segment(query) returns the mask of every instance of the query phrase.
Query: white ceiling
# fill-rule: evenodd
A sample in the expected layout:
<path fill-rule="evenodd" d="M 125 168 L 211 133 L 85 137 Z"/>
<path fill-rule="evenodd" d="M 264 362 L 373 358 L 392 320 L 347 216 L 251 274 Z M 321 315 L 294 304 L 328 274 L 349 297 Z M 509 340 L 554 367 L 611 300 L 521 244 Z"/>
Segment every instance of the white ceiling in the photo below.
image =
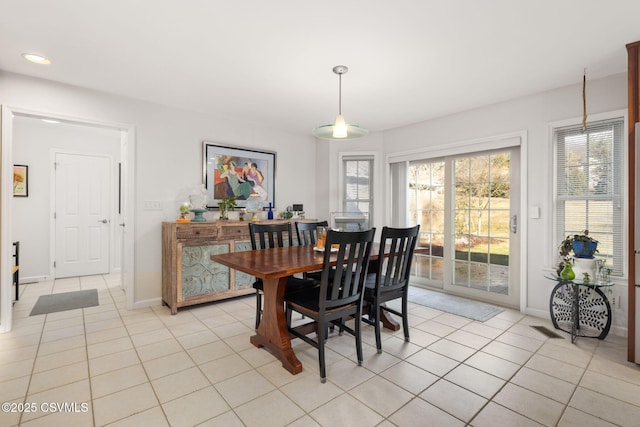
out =
<path fill-rule="evenodd" d="M 191 110 L 235 117 L 277 128 L 308 134 L 317 125 L 333 122 L 338 109 L 338 78 L 331 70 L 337 64 L 347 65 L 350 71 L 343 76 L 343 113 L 349 122 L 380 131 L 582 81 L 584 68 L 589 80 L 626 71 L 626 44 L 640 39 L 640 0 L 535 0 L 365 0 L 235 0 L 0 0 L 0 69 Z M 41 67 L 23 60 L 22 52 L 40 53 L 50 58 L 53 64 Z"/>

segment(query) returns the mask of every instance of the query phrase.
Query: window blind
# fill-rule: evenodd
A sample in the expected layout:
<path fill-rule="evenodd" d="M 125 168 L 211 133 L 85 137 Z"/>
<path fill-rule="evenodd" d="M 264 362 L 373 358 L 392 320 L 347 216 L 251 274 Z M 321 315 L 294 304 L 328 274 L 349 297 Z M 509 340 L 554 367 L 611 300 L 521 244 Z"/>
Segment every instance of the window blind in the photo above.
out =
<path fill-rule="evenodd" d="M 368 214 L 369 222 L 372 225 L 373 200 L 373 190 L 372 186 L 373 180 L 373 167 L 374 161 L 373 156 L 345 156 L 343 159 L 344 182 L 343 195 L 344 193 L 343 208 L 344 212 L 360 212 Z"/>
<path fill-rule="evenodd" d="M 555 208 L 556 224 L 555 241 L 558 245 L 567 235 L 580 234 L 587 229 L 590 236 L 599 241 L 597 257 L 605 259 L 615 275 L 623 275 L 624 269 L 623 248 L 624 204 L 625 200 L 624 179 L 624 117 L 589 123 L 584 131 L 581 125 L 573 125 L 554 129 L 556 177 Z"/>

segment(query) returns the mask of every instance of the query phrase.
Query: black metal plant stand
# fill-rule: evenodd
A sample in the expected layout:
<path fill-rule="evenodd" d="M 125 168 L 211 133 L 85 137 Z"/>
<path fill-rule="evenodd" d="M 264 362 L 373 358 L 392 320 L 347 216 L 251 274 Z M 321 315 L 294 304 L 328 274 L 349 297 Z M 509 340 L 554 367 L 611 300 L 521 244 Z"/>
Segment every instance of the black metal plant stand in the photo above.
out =
<path fill-rule="evenodd" d="M 552 322 L 555 328 L 571 334 L 572 343 L 579 337 L 596 338 L 602 340 L 607 336 L 611 325 L 611 307 L 608 299 L 600 288 L 612 286 L 612 283 L 586 283 L 564 280 L 558 277 L 547 276 L 548 279 L 558 282 L 550 295 L 550 312 Z"/>

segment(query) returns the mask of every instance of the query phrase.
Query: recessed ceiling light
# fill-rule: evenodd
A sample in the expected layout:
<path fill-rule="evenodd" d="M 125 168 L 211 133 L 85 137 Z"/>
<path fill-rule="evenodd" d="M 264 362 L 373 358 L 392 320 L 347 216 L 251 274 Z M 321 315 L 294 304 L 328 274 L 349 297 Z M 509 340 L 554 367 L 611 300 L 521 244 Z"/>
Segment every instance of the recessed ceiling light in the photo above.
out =
<path fill-rule="evenodd" d="M 42 56 L 37 54 L 27 53 L 23 53 L 22 56 L 29 61 L 34 63 L 43 65 L 47 65 L 51 64 L 50 60 L 45 57 Z"/>

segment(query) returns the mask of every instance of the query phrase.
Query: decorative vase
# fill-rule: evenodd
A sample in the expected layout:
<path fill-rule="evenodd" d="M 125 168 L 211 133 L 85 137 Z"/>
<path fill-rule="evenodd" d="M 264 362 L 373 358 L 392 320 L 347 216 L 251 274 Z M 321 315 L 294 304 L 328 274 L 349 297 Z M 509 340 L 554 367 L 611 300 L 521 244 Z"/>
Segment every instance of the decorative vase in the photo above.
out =
<path fill-rule="evenodd" d="M 269 203 L 268 218 L 268 220 L 273 220 L 274 216 L 272 209 L 272 203 Z"/>
<path fill-rule="evenodd" d="M 597 276 L 597 267 L 598 259 L 594 257 L 595 258 L 574 258 L 572 268 L 575 274 L 575 277 L 582 281 L 584 283 L 585 272 L 591 280 Z"/>
<path fill-rule="evenodd" d="M 189 198 L 192 209 L 206 209 L 207 195 L 206 189 L 204 188 L 204 184 L 201 184 L 194 188 L 189 196 Z"/>
<path fill-rule="evenodd" d="M 564 266 L 562 272 L 561 270 L 560 276 L 563 280 L 570 281 L 574 279 L 575 279 L 575 274 L 570 263 L 566 262 Z"/>
<path fill-rule="evenodd" d="M 193 222 L 207 222 L 203 215 L 207 210 L 206 204 L 207 200 L 207 194 L 203 184 L 200 184 L 197 188 L 193 190 L 189 197 L 190 203 L 192 207 L 191 211 L 195 214 L 194 215 Z"/>
<path fill-rule="evenodd" d="M 252 221 L 256 221 L 259 219 L 257 215 L 258 212 L 262 211 L 263 208 L 262 201 L 257 194 L 251 194 L 247 200 L 246 205 L 246 211 L 253 214 L 250 220 Z"/>
<path fill-rule="evenodd" d="M 222 220 L 228 220 L 227 208 L 226 203 L 222 202 L 218 203 L 218 204 L 220 212 L 220 216 L 219 219 Z"/>

